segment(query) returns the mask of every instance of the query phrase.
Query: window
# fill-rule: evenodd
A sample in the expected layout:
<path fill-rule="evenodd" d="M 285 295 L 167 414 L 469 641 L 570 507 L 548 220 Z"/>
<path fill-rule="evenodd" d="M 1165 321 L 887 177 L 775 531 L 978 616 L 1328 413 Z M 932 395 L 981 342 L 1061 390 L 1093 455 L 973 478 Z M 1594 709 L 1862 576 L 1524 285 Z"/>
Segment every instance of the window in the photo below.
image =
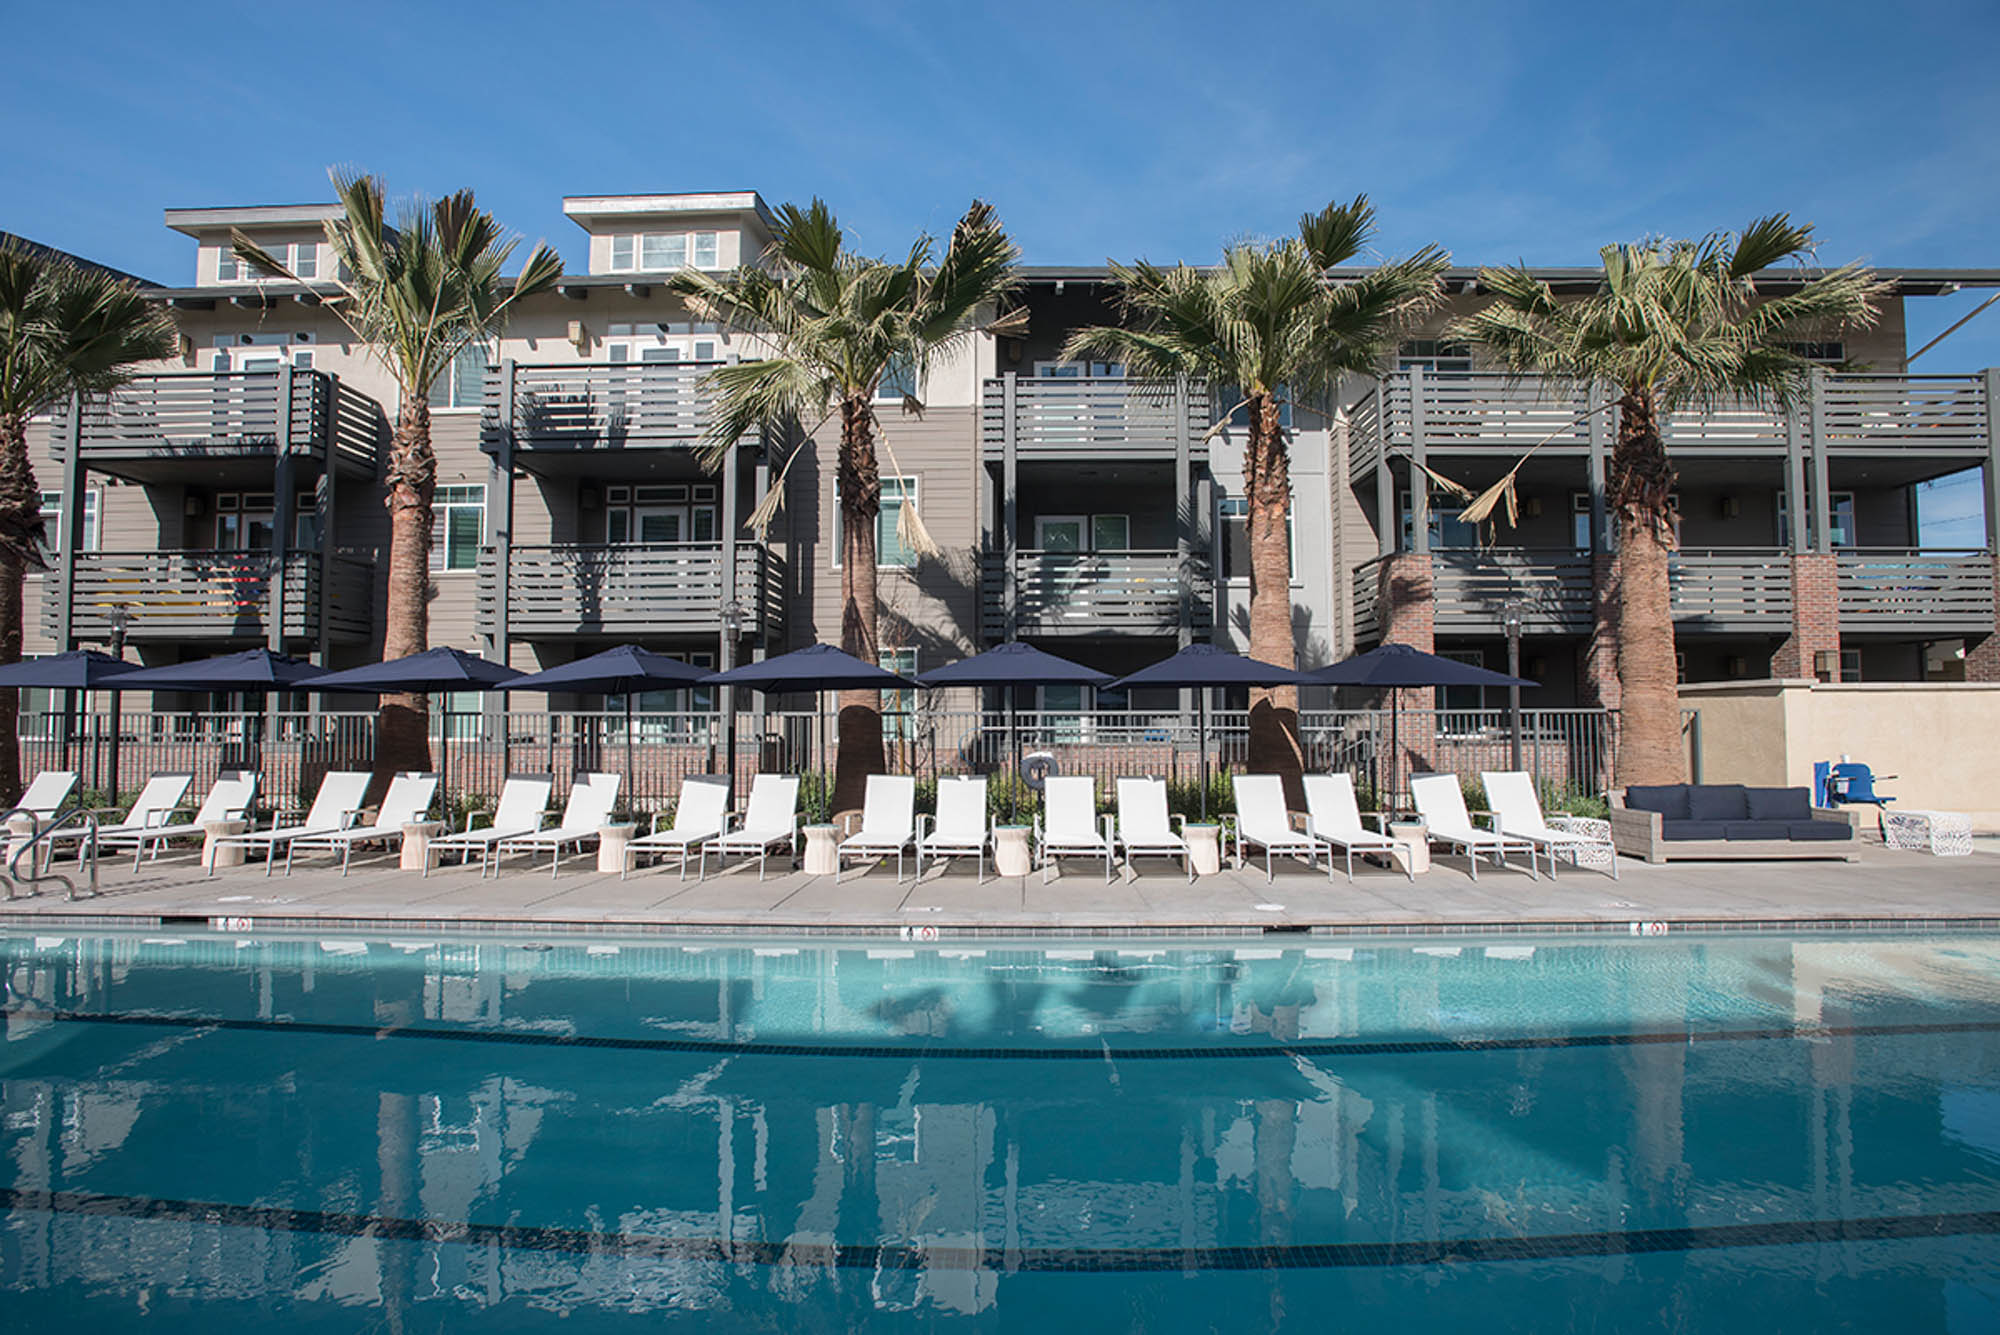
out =
<path fill-rule="evenodd" d="M 904 504 L 918 504 L 919 478 L 913 477 L 881 477 L 881 499 L 877 522 L 877 565 L 882 568 L 913 568 L 917 563 L 916 555 L 902 544 L 898 533 L 901 510 Z M 839 569 L 843 542 L 842 519 L 837 483 L 833 491 L 832 566 Z"/>
<path fill-rule="evenodd" d="M 1090 516 L 1072 515 L 1041 515 L 1035 519 L 1036 550 L 1062 553 L 1126 551 L 1130 549 L 1130 516 L 1123 514 L 1099 514 Z"/>
<path fill-rule="evenodd" d="M 213 370 L 217 372 L 268 372 L 280 370 L 287 362 L 299 369 L 310 369 L 314 363 L 313 334 L 309 331 L 261 332 L 217 336 L 214 340 Z"/>
<path fill-rule="evenodd" d="M 1247 429 L 1249 422 L 1249 410 L 1247 406 L 1238 406 L 1246 396 L 1239 386 L 1221 386 L 1211 401 L 1215 408 L 1229 410 L 1228 422 L 1232 426 Z M 1293 427 L 1293 408 L 1289 387 L 1280 385 L 1273 391 L 1279 402 L 1279 422 L 1281 429 L 1288 431 Z"/>
<path fill-rule="evenodd" d="M 477 741 L 483 734 L 486 697 L 480 692 L 444 692 L 442 696 L 439 725 L 445 736 L 454 741 Z"/>
<path fill-rule="evenodd" d="M 1455 509 L 1446 509 L 1433 504 L 1428 511 L 1429 542 L 1432 549 L 1471 549 L 1480 546 L 1478 525 L 1460 520 Z M 1414 520 L 1410 495 L 1406 490 L 1402 495 L 1400 526 L 1402 550 L 1409 551 L 1414 547 Z M 1588 524 L 1587 497 L 1584 521 Z"/>
<path fill-rule="evenodd" d="M 642 362 L 655 363 L 712 362 L 720 360 L 721 335 L 718 326 L 711 323 L 674 321 L 670 322 L 615 322 L 608 325 L 605 341 L 608 360 L 615 365 Z"/>
<path fill-rule="evenodd" d="M 1591 532 L 1591 497 L 1588 493 L 1579 492 L 1571 494 L 1572 544 L 1577 552 L 1587 552 L 1592 549 Z"/>
<path fill-rule="evenodd" d="M 1248 508 L 1247 497 L 1223 497 L 1218 502 L 1219 527 L 1221 531 L 1222 573 L 1225 579 L 1248 579 L 1250 574 L 1250 551 L 1248 529 Z M 1296 576 L 1297 560 L 1293 511 L 1288 508 L 1286 525 L 1289 557 Z"/>
<path fill-rule="evenodd" d="M 640 268 L 647 270 L 679 269 L 687 266 L 688 239 L 684 234 L 669 235 L 645 235 L 640 238 Z"/>
<path fill-rule="evenodd" d="M 1860 648 L 1844 648 L 1840 650 L 1839 669 L 1839 680 L 1844 683 L 1858 683 L 1863 681 L 1862 654 Z"/>
<path fill-rule="evenodd" d="M 321 533 L 318 495 L 314 490 L 296 492 L 294 514 L 294 549 L 305 551 L 318 551 Z"/>
<path fill-rule="evenodd" d="M 1469 373 L 1473 368 L 1468 344 L 1432 339 L 1405 340 L 1399 347 L 1397 366 L 1398 371 L 1406 371 L 1414 367 L 1421 367 L 1426 374 L 1447 373 Z"/>
<path fill-rule="evenodd" d="M 225 492 L 215 495 L 214 549 L 221 551 L 269 551 L 274 547 L 274 497 L 272 493 Z"/>
<path fill-rule="evenodd" d="M 1474 686 L 1439 687 L 1438 704 L 1442 710 L 1472 712 L 1486 709 L 1486 688 Z M 1479 649 L 1441 649 L 1437 651 L 1439 657 L 1482 668 L 1486 666 L 1484 651 Z M 1448 723 L 1444 726 L 1448 732 L 1464 732 L 1472 730 L 1472 726 L 1460 726 Z"/>
<path fill-rule="evenodd" d="M 482 342 L 476 341 L 460 349 L 449 366 L 437 378 L 430 387 L 429 402 L 433 408 L 458 409 L 477 409 L 483 406 L 487 379 L 491 369 L 490 351 Z"/>
<path fill-rule="evenodd" d="M 315 279 L 318 275 L 319 242 L 314 241 L 266 244 L 262 247 L 279 264 L 299 279 Z M 283 276 L 274 270 L 267 270 L 237 256 L 231 242 L 223 242 L 218 249 L 216 278 L 219 283 L 230 283 Z"/>
<path fill-rule="evenodd" d="M 718 233 L 712 232 L 698 232 L 693 235 L 693 266 L 700 269 L 713 269 L 719 266 L 719 250 Z"/>
<path fill-rule="evenodd" d="M 635 250 L 637 239 L 634 235 L 615 235 L 609 238 L 609 268 L 613 271 L 629 271 L 635 267 Z"/>
<path fill-rule="evenodd" d="M 430 555 L 431 571 L 470 570 L 476 568 L 483 539 L 486 487 L 481 485 L 440 486 L 436 490 L 434 504 L 435 522 L 434 539 Z"/>
<path fill-rule="evenodd" d="M 1126 367 L 1122 362 L 1093 360 L 1073 361 L 1036 361 L 1034 374 L 1039 378 L 1123 378 L 1126 374 Z"/>
<path fill-rule="evenodd" d="M 918 397 L 918 380 L 913 366 L 905 357 L 897 356 L 891 358 L 878 381 L 874 396 L 875 402 L 891 402 L 900 403 L 906 397 Z"/>
<path fill-rule="evenodd" d="M 319 245 L 315 242 L 303 242 L 293 245 L 291 271 L 300 279 L 315 279 L 318 274 L 318 259 Z"/>
<path fill-rule="evenodd" d="M 1091 516 L 1091 550 L 1097 552 L 1109 552 L 1131 550 L 1129 514 L 1099 514 Z"/>
<path fill-rule="evenodd" d="M 907 740 L 914 735 L 914 692 L 903 690 L 882 691 L 883 728 L 885 740 Z M 911 679 L 918 669 L 918 650 L 912 647 L 879 650 L 878 665 L 884 669 Z"/>
<path fill-rule="evenodd" d="M 666 543 L 714 543 L 717 539 L 717 484 L 664 484 L 610 487 L 606 489 L 606 542 L 612 545 Z"/>
<path fill-rule="evenodd" d="M 714 269 L 719 267 L 719 233 L 712 231 L 687 233 L 622 234 L 609 236 L 608 269 L 614 272 L 660 272 L 685 268 Z"/>
<path fill-rule="evenodd" d="M 1856 547 L 1855 500 L 1853 492 L 1830 492 L 1828 496 L 1829 504 L 1829 547 L 1835 549 Z M 1781 546 L 1789 546 L 1791 542 L 1791 519 L 1787 491 L 1781 490 L 1775 494 L 1777 542 Z M 1807 519 L 1810 527 L 1812 516 L 1809 509 Z M 1809 526 L 1808 539 L 1812 535 Z"/>
<path fill-rule="evenodd" d="M 58 555 L 67 536 L 63 521 L 62 493 L 58 491 L 43 491 L 41 495 L 41 510 L 44 523 L 44 534 L 41 546 L 45 558 L 53 558 Z M 84 519 L 81 551 L 93 551 L 97 549 L 98 531 L 98 491 L 86 489 L 83 493 Z"/>
<path fill-rule="evenodd" d="M 638 693 L 631 700 L 636 741 L 655 744 L 676 740 L 693 740 L 700 726 L 680 715 L 711 713 L 716 708 L 715 689 L 704 685 Z M 612 737 L 622 741 L 626 697 L 613 695 L 604 698 Z M 707 652 L 665 654 L 703 669 L 715 669 L 715 655 Z"/>
<path fill-rule="evenodd" d="M 1794 355 L 1809 361 L 1828 364 L 1843 364 L 1847 359 L 1844 342 L 1837 340 L 1791 342 L 1785 346 Z"/>

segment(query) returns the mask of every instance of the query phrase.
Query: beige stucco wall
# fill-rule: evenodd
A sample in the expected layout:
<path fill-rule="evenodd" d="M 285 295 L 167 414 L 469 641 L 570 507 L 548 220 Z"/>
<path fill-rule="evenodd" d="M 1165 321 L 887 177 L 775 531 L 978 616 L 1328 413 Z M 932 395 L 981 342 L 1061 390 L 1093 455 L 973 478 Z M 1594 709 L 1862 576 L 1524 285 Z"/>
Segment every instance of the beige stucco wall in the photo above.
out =
<path fill-rule="evenodd" d="M 1819 683 L 1794 679 L 1685 685 L 1680 692 L 1682 707 L 1700 710 L 1703 780 L 1771 786 L 1809 786 L 1815 761 L 1836 761 L 1843 755 L 1868 764 L 1876 774 L 1899 776 L 1879 785 L 1900 807 L 1970 812 L 1978 831 L 2000 831 L 2000 766 L 1995 763 L 1991 741 L 2000 735 L 2000 685 L 1963 683 Z"/>

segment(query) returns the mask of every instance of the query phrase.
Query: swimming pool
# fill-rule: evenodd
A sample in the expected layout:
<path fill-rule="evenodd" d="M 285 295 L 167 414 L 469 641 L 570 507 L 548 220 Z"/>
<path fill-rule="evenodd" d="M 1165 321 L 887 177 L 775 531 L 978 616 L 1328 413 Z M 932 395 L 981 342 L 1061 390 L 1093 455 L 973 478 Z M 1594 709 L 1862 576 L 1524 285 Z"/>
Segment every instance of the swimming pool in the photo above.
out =
<path fill-rule="evenodd" d="M 0 1327 L 176 1330 L 855 1329 L 1590 1331 L 1996 1330 L 2000 1313 L 2000 937 L 1317 939 L 1049 946 L 309 938 L 0 935 L 6 1011 L 0 1073 Z"/>

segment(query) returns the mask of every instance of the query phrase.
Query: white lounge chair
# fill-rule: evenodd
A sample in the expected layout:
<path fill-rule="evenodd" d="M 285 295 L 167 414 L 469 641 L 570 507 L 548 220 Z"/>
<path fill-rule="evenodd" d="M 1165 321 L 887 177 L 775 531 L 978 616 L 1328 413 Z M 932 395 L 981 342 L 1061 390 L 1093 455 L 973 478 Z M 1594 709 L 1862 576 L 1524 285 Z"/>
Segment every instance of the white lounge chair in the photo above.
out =
<path fill-rule="evenodd" d="M 14 809 L 27 811 L 35 816 L 39 827 L 49 824 L 61 810 L 77 784 L 78 774 L 73 771 L 42 771 L 37 774 L 24 791 Z"/>
<path fill-rule="evenodd" d="M 1345 854 L 1348 881 L 1353 882 L 1353 859 L 1356 851 L 1394 856 L 1399 845 L 1379 829 L 1370 830 L 1363 824 L 1351 775 L 1343 774 L 1305 775 L 1304 783 L 1308 812 L 1307 834 L 1329 846 L 1329 879 L 1332 873 L 1332 848 L 1340 848 Z M 1403 865 L 1409 880 L 1414 881 L 1414 871 L 1406 859 Z M 1380 822 L 1383 818 L 1381 813 L 1371 813 Z"/>
<path fill-rule="evenodd" d="M 1106 883 L 1112 881 L 1114 844 L 1111 815 L 1097 816 L 1094 779 L 1087 776 L 1051 776 L 1044 780 L 1042 813 L 1037 817 L 1035 831 L 1037 858 L 1042 868 L 1044 884 L 1048 884 L 1050 867 L 1062 855 L 1103 857 Z"/>
<path fill-rule="evenodd" d="M 190 773 L 157 774 L 148 780 L 123 818 L 119 821 L 99 826 L 93 831 L 83 826 L 70 826 L 50 834 L 44 842 L 46 863 L 52 863 L 59 844 L 70 843 L 76 845 L 79 857 L 83 856 L 89 841 L 94 838 L 99 849 L 109 847 L 116 836 L 135 834 L 164 827 L 171 819 L 192 780 Z"/>
<path fill-rule="evenodd" d="M 511 776 L 505 780 L 489 825 L 475 829 L 472 825 L 473 814 L 468 813 L 464 830 L 430 841 L 423 874 L 428 877 L 433 858 L 455 850 L 468 859 L 475 850 L 479 856 L 482 879 L 493 864 L 492 851 L 502 840 L 534 834 L 542 829 L 554 781 L 546 776 Z"/>
<path fill-rule="evenodd" d="M 545 849 L 551 852 L 551 880 L 556 878 L 563 849 L 598 838 L 601 829 L 608 822 L 619 791 L 621 775 L 602 773 L 583 773 L 575 779 L 557 826 L 503 838 L 496 842 L 494 858 L 503 858 L 511 852 L 533 852 Z"/>
<path fill-rule="evenodd" d="M 351 826 L 363 810 L 363 803 L 372 776 L 368 772 L 348 771 L 330 771 L 324 775 L 311 806 L 300 823 L 288 826 L 275 825 L 270 829 L 217 838 L 216 848 L 232 845 L 263 849 L 266 854 L 266 876 L 271 875 L 279 846 L 288 847 L 295 839 L 333 833 Z M 216 875 L 213 864 L 207 869 L 210 877 Z"/>
<path fill-rule="evenodd" d="M 978 857 L 978 881 L 983 884 L 989 833 L 987 810 L 987 779 L 983 777 L 942 778 L 938 783 L 937 810 L 934 824 L 925 816 L 917 817 L 917 878 L 921 879 L 926 858 L 934 862 L 943 857 L 972 854 Z"/>
<path fill-rule="evenodd" d="M 659 828 L 660 813 L 654 813 L 652 832 L 629 842 L 625 864 L 621 869 L 621 880 L 631 870 L 638 855 L 644 853 L 676 853 L 680 880 L 684 880 L 687 855 L 706 841 L 722 834 L 730 792 L 730 780 L 724 776 L 700 775 L 685 778 L 673 814 L 673 824 L 665 830 Z"/>
<path fill-rule="evenodd" d="M 1302 855 L 1315 867 L 1319 842 L 1303 831 L 1293 828 L 1285 799 L 1282 780 L 1278 775 L 1231 775 L 1236 808 L 1237 854 L 1239 863 L 1244 860 L 1246 844 L 1261 848 L 1264 852 L 1268 882 L 1274 881 L 1273 855 Z M 1328 878 L 1332 877 L 1332 861 L 1329 855 Z"/>
<path fill-rule="evenodd" d="M 440 778 L 434 773 L 404 772 L 394 777 L 380 805 L 376 819 L 369 825 L 354 825 L 335 832 L 301 836 L 291 841 L 287 848 L 286 867 L 289 877 L 297 851 L 323 849 L 340 851 L 342 876 L 347 874 L 355 844 L 401 842 L 404 826 L 426 818 Z"/>
<path fill-rule="evenodd" d="M 705 879 L 707 856 L 711 850 L 717 853 L 719 861 L 732 854 L 757 857 L 760 882 L 763 878 L 769 849 L 780 844 L 796 850 L 798 826 L 797 807 L 799 778 L 791 775 L 759 774 L 754 777 L 745 817 L 737 827 L 701 844 L 697 879 Z"/>
<path fill-rule="evenodd" d="M 843 865 L 849 858 L 860 860 L 884 858 L 893 853 L 897 860 L 897 882 L 902 880 L 905 850 L 911 846 L 915 837 L 915 779 L 909 776 L 869 775 L 866 781 L 861 827 L 854 833 L 839 842 L 836 852 L 836 883 Z"/>
<path fill-rule="evenodd" d="M 1525 771 L 1482 772 L 1481 779 L 1489 805 L 1495 814 L 1497 826 L 1502 833 L 1528 839 L 1547 854 L 1552 880 L 1556 875 L 1557 856 L 1567 854 L 1579 870 L 1586 865 L 1608 872 L 1615 881 L 1620 873 L 1608 822 L 1577 816 L 1561 816 L 1552 822 L 1545 820 L 1534 781 Z"/>
<path fill-rule="evenodd" d="M 1457 776 L 1452 774 L 1419 774 L 1411 778 L 1411 792 L 1430 841 L 1448 844 L 1466 853 L 1472 877 L 1476 882 L 1478 860 L 1481 855 L 1491 855 L 1503 868 L 1508 850 L 1525 851 L 1529 856 L 1531 878 L 1540 879 L 1535 866 L 1536 845 L 1526 838 L 1477 828 L 1465 808 L 1462 790 Z"/>
<path fill-rule="evenodd" d="M 1116 816 L 1117 842 L 1128 862 L 1136 855 L 1178 856 L 1182 859 L 1189 881 L 1194 879 L 1191 856 L 1184 837 L 1173 832 L 1168 815 L 1166 784 L 1164 780 L 1151 778 L 1121 778 L 1116 781 Z M 1185 827 L 1185 817 L 1180 817 L 1181 826 Z"/>
<path fill-rule="evenodd" d="M 257 771 L 238 771 L 220 772 L 191 821 L 178 824 L 162 824 L 143 830 L 99 831 L 100 845 L 107 847 L 121 847 L 128 844 L 134 848 L 133 870 L 137 870 L 147 855 L 157 858 L 160 849 L 177 838 L 206 835 L 206 825 L 216 822 L 247 819 L 258 792 L 260 778 Z"/>

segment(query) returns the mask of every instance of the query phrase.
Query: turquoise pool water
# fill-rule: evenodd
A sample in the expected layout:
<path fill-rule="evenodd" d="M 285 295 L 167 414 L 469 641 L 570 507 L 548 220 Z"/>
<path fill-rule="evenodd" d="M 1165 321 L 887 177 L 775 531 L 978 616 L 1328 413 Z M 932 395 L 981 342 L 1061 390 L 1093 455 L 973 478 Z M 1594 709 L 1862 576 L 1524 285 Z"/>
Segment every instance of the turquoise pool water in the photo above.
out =
<path fill-rule="evenodd" d="M 1110 1331 L 1995 1331 L 2000 1315 L 2000 938 L 1850 936 L 1083 945 L 1067 949 L 559 941 L 49 935 L 0 936 L 6 1038 L 0 1053 L 0 1329 L 251 1331 L 1028 1329 Z"/>

